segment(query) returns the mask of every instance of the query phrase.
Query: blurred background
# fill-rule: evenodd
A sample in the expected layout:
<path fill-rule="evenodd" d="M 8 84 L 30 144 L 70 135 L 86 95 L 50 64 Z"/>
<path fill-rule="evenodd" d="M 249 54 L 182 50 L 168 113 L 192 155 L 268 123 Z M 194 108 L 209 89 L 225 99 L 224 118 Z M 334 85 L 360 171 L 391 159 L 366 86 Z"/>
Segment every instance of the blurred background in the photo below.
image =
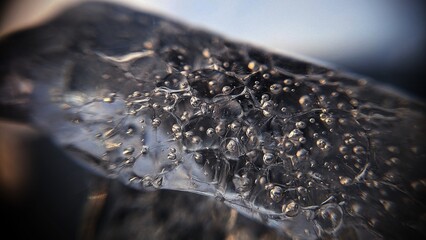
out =
<path fill-rule="evenodd" d="M 328 64 L 396 86 L 400 90 L 410 95 L 424 99 L 424 89 L 422 85 L 426 78 L 426 4 L 420 0 L 402 1 L 404 0 L 348 1 L 331 0 L 325 1 L 308 0 L 304 1 L 285 1 L 277 0 L 261 1 L 257 0 L 209 1 L 185 0 L 178 1 L 170 0 L 109 0 L 109 1 L 156 13 L 190 25 L 214 31 L 231 39 L 250 43 L 273 51 Z M 0 35 L 5 35 L 18 29 L 41 23 L 58 14 L 64 9 L 83 0 L 19 0 L 17 1 L 3 1 Z"/>

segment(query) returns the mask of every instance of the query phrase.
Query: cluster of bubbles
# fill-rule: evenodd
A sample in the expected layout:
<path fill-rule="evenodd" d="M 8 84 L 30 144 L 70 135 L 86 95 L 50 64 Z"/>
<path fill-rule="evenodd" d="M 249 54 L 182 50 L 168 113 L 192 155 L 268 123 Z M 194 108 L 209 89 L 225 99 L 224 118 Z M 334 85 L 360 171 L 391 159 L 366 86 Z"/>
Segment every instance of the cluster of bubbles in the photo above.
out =
<path fill-rule="evenodd" d="M 401 158 L 419 159 L 421 148 L 413 144 L 402 150 L 392 140 L 403 137 L 409 126 L 394 109 L 408 106 L 404 99 L 394 99 L 367 81 L 294 59 L 265 52 L 251 47 L 230 42 L 219 37 L 183 27 L 165 20 L 157 19 L 162 28 L 155 30 L 147 27 L 144 42 L 135 41 L 137 51 L 118 53 L 86 48 L 92 44 L 83 41 L 79 46 L 83 49 L 70 71 L 75 73 L 63 76 L 65 84 L 54 83 L 34 98 L 34 106 L 41 103 L 54 109 L 47 114 L 37 107 L 33 114 L 39 124 L 45 126 L 68 151 L 134 188 L 147 190 L 168 189 L 193 192 L 216 197 L 247 215 L 260 219 L 292 236 L 314 238 L 341 234 L 346 226 L 355 225 L 354 231 L 367 228 L 382 229 L 405 220 L 397 219 L 399 207 L 416 202 L 406 191 L 423 191 L 426 187 L 424 180 L 402 178 L 396 169 L 408 169 Z M 137 24 L 147 24 L 149 17 L 141 15 Z M 81 70 L 84 63 L 93 64 L 93 71 Z M 369 237 L 376 237 L 375 233 L 359 230 Z M 383 220 L 391 225 L 380 225 Z M 386 131 L 386 127 L 399 131 Z M 48 126 L 46 118 L 51 118 Z"/>
<path fill-rule="evenodd" d="M 356 111 L 356 100 L 347 93 L 342 85 L 327 81 L 325 77 L 334 73 L 305 75 L 290 73 L 284 66 L 280 69 L 250 61 L 246 64 L 247 74 L 238 74 L 226 69 L 229 63 L 216 64 L 220 61 L 212 56 L 207 48 L 202 51 L 206 65 L 194 70 L 183 63 L 184 56 L 179 54 L 179 49 L 173 49 L 175 56 L 163 59 L 166 74 L 154 75 L 152 79 L 143 79 L 141 87 L 127 95 L 117 92 L 106 92 L 103 97 L 87 96 L 91 101 L 75 108 L 68 100 L 66 111 L 73 111 L 80 120 L 77 124 L 85 123 L 96 138 L 97 145 L 102 149 L 100 165 L 110 174 L 118 177 L 131 186 L 138 188 L 164 188 L 198 192 L 219 197 L 232 203 L 236 203 L 261 215 L 272 216 L 276 219 L 290 219 L 309 211 L 316 226 L 314 231 L 332 234 L 340 229 L 343 219 L 342 205 L 345 200 L 337 193 L 344 192 L 343 188 L 361 181 L 369 165 L 369 141 L 365 131 L 350 111 Z M 99 112 L 105 113 L 105 108 L 114 109 L 115 113 L 107 117 L 110 121 L 98 122 Z M 157 61 L 160 57 L 154 54 L 140 54 L 142 62 Z M 100 55 L 101 60 L 116 63 L 130 56 L 108 57 Z M 129 63 L 129 69 L 139 61 Z"/>
<path fill-rule="evenodd" d="M 302 214 L 314 223 L 312 229 L 307 231 L 322 235 L 332 235 L 340 230 L 349 198 L 345 194 L 355 186 L 367 186 L 368 180 L 374 179 L 370 149 L 371 145 L 367 131 L 357 120 L 358 101 L 344 85 L 326 79 L 333 76 L 333 72 L 304 75 L 286 70 L 286 66 L 273 67 L 253 61 L 246 62 L 247 74 L 230 72 L 230 62 L 221 62 L 210 54 L 208 48 L 202 51 L 205 65 L 195 69 L 184 63 L 185 56 L 179 53 L 185 50 L 175 48 L 164 57 L 154 54 L 140 54 L 142 62 L 163 60 L 165 74 L 154 75 L 152 79 L 143 79 L 141 87 L 127 95 L 120 92 L 105 93 L 103 97 L 84 96 L 91 101 L 75 108 L 69 100 L 64 102 L 66 111 L 77 109 L 78 121 L 72 119 L 76 124 L 87 123 L 96 138 L 98 148 L 105 150 L 95 157 L 102 159 L 99 164 L 110 174 L 116 176 L 135 188 L 163 188 L 197 192 L 218 197 L 261 216 L 268 216 L 275 221 L 288 220 Z M 395 207 L 391 200 L 379 199 L 387 212 Z M 351 205 L 351 209 L 360 215 L 360 205 Z M 110 62 L 119 62 L 116 57 L 107 57 Z M 362 87 L 365 83 L 358 81 L 354 87 Z M 129 69 L 139 61 L 129 64 Z"/>

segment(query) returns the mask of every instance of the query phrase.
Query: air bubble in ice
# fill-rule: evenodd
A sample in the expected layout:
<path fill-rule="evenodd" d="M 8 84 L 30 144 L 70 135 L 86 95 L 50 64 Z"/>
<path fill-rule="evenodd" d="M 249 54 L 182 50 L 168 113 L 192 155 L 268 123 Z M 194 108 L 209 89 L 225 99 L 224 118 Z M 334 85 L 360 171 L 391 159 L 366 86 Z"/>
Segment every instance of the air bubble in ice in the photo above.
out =
<path fill-rule="evenodd" d="M 249 191 L 250 191 L 251 187 L 252 187 L 252 183 L 250 178 L 246 175 L 241 176 L 237 175 L 235 175 L 232 181 L 233 181 L 234 184 L 237 192 L 242 193 Z"/>
<path fill-rule="evenodd" d="M 162 121 L 158 118 L 154 118 L 152 121 L 152 126 L 156 128 L 160 126 L 161 122 Z"/>
<path fill-rule="evenodd" d="M 269 195 L 272 200 L 276 202 L 282 201 L 280 200 L 283 198 L 284 194 L 284 190 L 279 186 L 275 186 L 269 191 Z"/>
<path fill-rule="evenodd" d="M 340 227 L 342 223 L 343 219 L 343 212 L 340 206 L 334 203 L 329 203 L 320 207 L 317 211 L 317 216 L 316 221 L 320 228 L 327 233 L 332 233 L 338 230 Z"/>
<path fill-rule="evenodd" d="M 282 206 L 282 212 L 288 217 L 295 217 L 299 212 L 299 206 L 295 201 L 291 200 L 290 201 Z"/>
<path fill-rule="evenodd" d="M 267 165 L 269 165 L 273 163 L 275 159 L 275 158 L 274 154 L 270 152 L 266 152 L 265 154 L 264 152 L 263 158 L 263 162 Z"/>

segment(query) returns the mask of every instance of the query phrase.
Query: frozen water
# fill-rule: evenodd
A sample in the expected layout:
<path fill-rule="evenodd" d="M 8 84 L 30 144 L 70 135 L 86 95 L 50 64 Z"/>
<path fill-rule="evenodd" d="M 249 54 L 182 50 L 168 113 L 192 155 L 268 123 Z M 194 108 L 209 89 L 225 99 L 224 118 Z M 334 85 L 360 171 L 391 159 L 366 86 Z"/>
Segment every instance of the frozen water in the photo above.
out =
<path fill-rule="evenodd" d="M 142 190 L 167 189 L 192 192 L 219 198 L 240 212 L 271 226 L 291 237 L 308 239 L 340 237 L 348 231 L 361 238 L 415 235 L 424 236 L 426 207 L 423 203 L 426 186 L 424 166 L 425 114 L 424 105 L 363 78 L 229 41 L 221 37 L 150 15 L 108 5 L 85 5 L 38 29 L 26 32 L 24 37 L 34 41 L 28 46 L 19 41 L 2 43 L 1 106 L 12 108 L 51 137 L 77 160 L 101 170 L 107 176 L 118 179 L 131 187 Z M 115 17 L 118 13 L 129 14 L 128 23 Z"/>

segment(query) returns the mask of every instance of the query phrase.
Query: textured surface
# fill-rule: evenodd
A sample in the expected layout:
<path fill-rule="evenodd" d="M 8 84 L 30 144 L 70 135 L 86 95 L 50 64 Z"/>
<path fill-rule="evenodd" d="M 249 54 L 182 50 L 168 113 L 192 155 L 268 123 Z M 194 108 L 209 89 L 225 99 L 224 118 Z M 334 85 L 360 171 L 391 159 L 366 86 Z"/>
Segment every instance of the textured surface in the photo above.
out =
<path fill-rule="evenodd" d="M 353 238 L 424 237 L 426 207 L 423 203 L 426 186 L 424 166 L 425 110 L 423 105 L 368 80 L 226 40 L 216 35 L 183 26 L 168 20 L 110 5 L 88 4 L 69 11 L 47 25 L 3 39 L 0 48 L 0 93 L 1 115 L 30 123 L 48 135 L 74 158 L 92 169 L 141 191 L 165 189 L 196 193 L 216 198 L 244 215 L 257 220 L 289 237 L 308 239 L 342 237 L 347 233 Z M 210 208 L 203 199 L 199 205 Z M 139 224 L 137 219 L 128 224 Z"/>

